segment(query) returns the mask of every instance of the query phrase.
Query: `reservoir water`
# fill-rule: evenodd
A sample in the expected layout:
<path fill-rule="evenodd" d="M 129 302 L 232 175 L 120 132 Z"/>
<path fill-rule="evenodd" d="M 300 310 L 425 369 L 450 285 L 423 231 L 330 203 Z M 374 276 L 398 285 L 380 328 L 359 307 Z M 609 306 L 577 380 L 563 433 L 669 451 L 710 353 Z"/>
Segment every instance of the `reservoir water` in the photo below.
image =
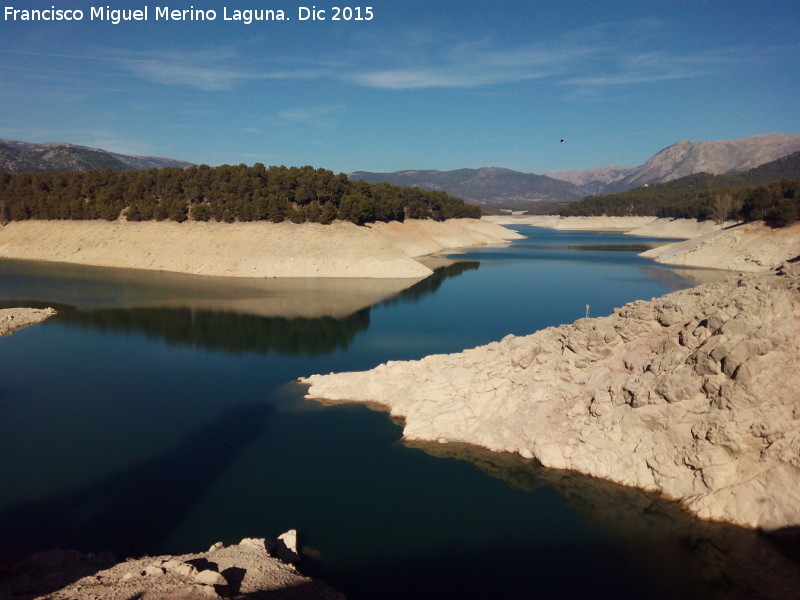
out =
<path fill-rule="evenodd" d="M 541 469 L 529 461 L 448 445 L 408 447 L 401 440 L 402 429 L 385 414 L 359 406 L 324 406 L 305 400 L 295 378 L 313 373 L 367 369 L 386 361 L 454 351 L 585 317 L 609 314 L 614 307 L 694 285 L 708 273 L 675 271 L 636 256 L 655 241 L 614 234 L 565 232 L 519 227 L 527 238 L 505 247 L 485 248 L 454 255 L 431 277 L 407 288 L 409 282 L 323 281 L 221 281 L 170 274 L 0 261 L 0 306 L 56 306 L 58 317 L 0 340 L 0 555 L 59 547 L 112 551 L 118 556 L 202 551 L 218 539 L 229 544 L 245 537 L 273 537 L 290 528 L 298 528 L 307 570 L 335 584 L 350 599 L 501 598 L 781 598 L 798 589 L 798 566 L 788 545 L 739 528 L 696 521 L 673 504 L 643 493 L 577 475 Z"/>

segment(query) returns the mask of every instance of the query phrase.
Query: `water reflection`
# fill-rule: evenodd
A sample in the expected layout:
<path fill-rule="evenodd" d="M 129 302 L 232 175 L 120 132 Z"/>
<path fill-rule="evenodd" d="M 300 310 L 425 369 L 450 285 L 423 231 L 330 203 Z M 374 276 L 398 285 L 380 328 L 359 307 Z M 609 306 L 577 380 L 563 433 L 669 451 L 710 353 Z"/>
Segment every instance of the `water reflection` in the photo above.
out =
<path fill-rule="evenodd" d="M 527 491 L 548 487 L 557 491 L 569 506 L 577 510 L 590 522 L 620 541 L 648 576 L 660 580 L 666 587 L 685 586 L 691 596 L 713 599 L 743 599 L 758 598 L 780 600 L 800 597 L 800 572 L 797 553 L 800 539 L 787 536 L 775 537 L 727 524 L 699 520 L 686 513 L 677 503 L 634 489 L 568 471 L 546 469 L 536 462 L 467 445 L 406 442 L 408 446 L 418 448 L 433 456 L 467 461 L 489 475 L 506 482 L 509 486 Z"/>
<path fill-rule="evenodd" d="M 133 272 L 115 269 L 104 269 L 111 280 L 95 279 L 104 275 L 93 268 L 88 270 L 89 279 L 76 278 L 75 267 L 67 264 L 66 273 L 58 274 L 49 265 L 36 265 L 32 275 L 33 289 L 7 284 L 20 264 L 10 266 L 3 260 L 4 269 L 1 307 L 24 306 L 44 307 L 52 306 L 59 311 L 56 320 L 71 326 L 104 331 L 145 334 L 146 338 L 162 340 L 171 345 L 220 350 L 236 354 L 245 353 L 319 356 L 347 348 L 357 334 L 368 329 L 370 322 L 370 306 L 359 308 L 364 302 L 383 301 L 375 303 L 417 302 L 427 295 L 435 293 L 445 280 L 478 268 L 478 262 L 458 262 L 436 269 L 432 275 L 385 299 L 384 295 L 395 282 L 376 280 L 329 280 L 207 281 L 211 278 Z M 7 296 L 26 292 L 38 294 L 35 301 Z M 77 304 L 62 304 L 46 298 L 68 298 Z M 256 298 L 243 298 L 237 295 L 252 293 L 255 289 L 263 294 Z M 170 282 L 176 283 L 175 289 L 165 286 Z M 109 303 L 123 306 L 101 307 Z M 44 289 L 34 290 L 38 282 Z"/>
<path fill-rule="evenodd" d="M 85 311 L 107 308 L 177 308 L 289 318 L 342 317 L 386 300 L 414 285 L 419 280 L 407 279 L 276 278 L 271 279 L 210 277 L 130 269 L 117 269 L 66 264 L 0 259 L 0 292 L 3 298 L 34 298 L 38 301 L 70 305 Z"/>
<path fill-rule="evenodd" d="M 214 312 L 202 310 L 157 308 L 134 308 L 130 309 L 105 309 L 88 312 L 73 310 L 60 313 L 57 318 L 66 324 L 104 331 L 141 332 L 151 339 L 160 339 L 171 345 L 196 347 L 211 350 L 220 350 L 235 354 L 250 352 L 266 355 L 272 352 L 285 355 L 300 355 L 311 356 L 324 355 L 338 349 L 346 349 L 355 336 L 369 327 L 370 309 L 366 308 L 345 317 L 291 318 L 269 318 L 234 312 Z"/>

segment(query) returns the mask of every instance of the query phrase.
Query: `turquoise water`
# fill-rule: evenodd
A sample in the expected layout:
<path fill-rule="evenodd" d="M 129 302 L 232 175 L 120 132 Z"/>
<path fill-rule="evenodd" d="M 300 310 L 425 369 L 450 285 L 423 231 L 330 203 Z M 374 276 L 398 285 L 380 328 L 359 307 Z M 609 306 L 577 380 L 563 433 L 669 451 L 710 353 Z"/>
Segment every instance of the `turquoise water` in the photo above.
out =
<path fill-rule="evenodd" d="M 635 491 L 577 476 L 543 470 L 527 462 L 464 448 L 409 448 L 401 442 L 401 428 L 382 413 L 359 406 L 326 407 L 305 400 L 295 378 L 312 373 L 367 369 L 385 361 L 454 351 L 581 318 L 608 314 L 615 306 L 694 285 L 694 281 L 635 255 L 654 241 L 618 235 L 519 228 L 529 238 L 505 247 L 479 249 L 451 257 L 459 261 L 395 296 L 364 282 L 216 283 L 189 277 L 0 261 L 0 305 L 58 305 L 59 316 L 0 340 L 0 482 L 0 552 L 23 552 L 55 547 L 113 551 L 118 555 L 191 552 L 249 537 L 272 537 L 296 527 L 306 548 L 306 569 L 333 582 L 351 598 L 477 598 L 580 597 L 639 598 L 732 597 L 764 582 L 738 581 L 762 554 L 779 580 L 782 556 L 755 533 L 694 521 L 672 505 Z M 703 544 L 742 551 L 748 568 L 730 556 L 711 570 Z"/>

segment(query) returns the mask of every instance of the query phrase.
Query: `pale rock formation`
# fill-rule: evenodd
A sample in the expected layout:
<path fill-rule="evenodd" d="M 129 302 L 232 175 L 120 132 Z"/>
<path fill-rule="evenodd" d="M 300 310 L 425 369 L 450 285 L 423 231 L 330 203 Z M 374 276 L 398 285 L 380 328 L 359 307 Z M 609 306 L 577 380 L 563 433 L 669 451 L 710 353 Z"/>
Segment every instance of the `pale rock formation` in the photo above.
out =
<path fill-rule="evenodd" d="M 723 224 L 719 224 L 712 220 L 699 221 L 694 219 L 684 219 L 658 218 L 643 226 L 624 232 L 628 235 L 662 238 L 690 239 L 698 236 L 717 231 L 725 227 L 731 227 L 737 224 L 734 222 L 727 222 Z"/>
<path fill-rule="evenodd" d="M 549 328 L 524 337 L 507 336 L 504 340 L 456 354 L 430 356 L 418 361 L 385 363 L 368 372 L 310 376 L 302 382 L 311 384 L 307 397 L 335 402 L 361 402 L 386 407 L 394 417 L 403 419 L 405 439 L 465 443 L 537 459 L 546 467 L 572 470 L 677 499 L 696 516 L 770 531 L 800 524 L 800 271 L 786 266 L 779 274 L 748 275 L 673 293 L 656 300 L 629 303 L 607 317 L 577 320 L 574 324 Z"/>
<path fill-rule="evenodd" d="M 0 564 L 8 576 L 0 585 L 0 599 L 5 600 L 96 600 L 127 600 L 134 597 L 143 600 L 204 600 L 221 597 L 278 598 L 289 600 L 342 600 L 343 596 L 325 584 L 300 574 L 295 567 L 267 553 L 267 540 L 246 538 L 238 544 L 226 547 L 217 542 L 207 553 L 130 559 L 117 563 L 109 554 L 84 554 L 70 550 L 54 550 L 35 554 L 14 565 Z"/>
<path fill-rule="evenodd" d="M 761 272 L 778 267 L 783 261 L 792 259 L 800 255 L 800 223 L 774 229 L 761 222 L 754 222 L 709 232 L 685 241 L 661 246 L 644 252 L 641 256 L 654 259 L 659 263 L 685 266 L 723 269 L 746 272 Z"/>
<path fill-rule="evenodd" d="M 275 556 L 284 562 L 292 564 L 299 562 L 300 558 L 298 548 L 297 531 L 292 529 L 278 536 L 274 546 L 269 548 L 270 554 Z"/>
<path fill-rule="evenodd" d="M 0 309 L 0 336 L 8 335 L 19 329 L 41 322 L 56 314 L 55 309 L 49 307 L 44 309 L 28 308 L 20 308 Z"/>

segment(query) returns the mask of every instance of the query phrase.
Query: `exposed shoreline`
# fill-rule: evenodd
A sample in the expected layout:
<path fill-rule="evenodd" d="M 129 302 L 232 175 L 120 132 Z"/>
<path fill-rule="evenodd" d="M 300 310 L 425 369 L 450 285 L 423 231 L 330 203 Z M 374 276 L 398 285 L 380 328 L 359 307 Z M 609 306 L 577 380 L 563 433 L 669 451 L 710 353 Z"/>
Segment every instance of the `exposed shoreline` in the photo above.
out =
<path fill-rule="evenodd" d="M 102 221 L 14 221 L 0 228 L 0 258 L 62 262 L 98 266 L 155 270 L 211 276 L 266 278 L 294 278 L 303 277 L 421 279 L 433 272 L 415 259 L 444 249 L 505 243 L 521 236 L 498 225 L 476 219 L 452 219 L 447 221 L 417 220 L 356 226 L 351 223 L 337 222 L 330 225 L 281 223 L 144 222 Z"/>
<path fill-rule="evenodd" d="M 776 268 L 785 261 L 800 256 L 800 223 L 780 228 L 772 228 L 761 222 L 739 224 L 732 222 L 718 224 L 712 221 L 699 221 L 688 219 L 673 219 L 649 217 L 603 217 L 513 216 L 486 217 L 493 223 L 504 225 L 520 224 L 566 231 L 607 231 L 647 237 L 682 239 L 686 241 L 665 244 L 644 252 L 640 255 L 668 265 L 746 272 L 763 272 Z"/>
<path fill-rule="evenodd" d="M 46 308 L 42 309 L 18 307 L 18 308 L 0 309 L 0 336 L 10 335 L 13 332 L 34 324 L 42 322 L 48 318 L 55 315 L 56 311 L 52 308 Z"/>
<path fill-rule="evenodd" d="M 128 600 L 134 598 L 149 600 L 169 598 L 173 600 L 200 600 L 212 598 L 289 598 L 297 600 L 343 600 L 344 596 L 325 583 L 303 575 L 293 565 L 301 560 L 297 544 L 297 532 L 291 529 L 274 540 L 259 538 L 244 538 L 240 543 L 225 547 L 222 543 L 215 543 L 207 552 L 181 555 L 148 556 L 119 562 L 109 553 L 86 554 L 71 550 L 53 550 L 36 553 L 5 567 L 5 580 L 0 583 L 0 597 L 9 600 L 34 600 L 40 598 L 55 600 Z"/>
<path fill-rule="evenodd" d="M 404 422 L 404 438 L 444 443 L 459 442 L 539 460 L 545 467 L 567 469 L 678 499 L 695 516 L 770 531 L 800 525 L 800 369 L 800 271 L 787 268 L 783 274 L 749 275 L 670 294 L 650 302 L 638 301 L 617 309 L 613 315 L 543 330 L 524 337 L 507 336 L 502 341 L 451 355 L 433 355 L 418 361 L 391 361 L 366 372 L 316 375 L 300 380 L 311 385 L 306 397 L 331 402 L 360 402 L 382 407 Z"/>
<path fill-rule="evenodd" d="M 483 217 L 487 221 L 501 225 L 523 225 L 568 231 L 608 231 L 648 237 L 688 239 L 733 225 L 733 223 L 717 224 L 712 221 L 698 221 L 691 219 L 676 219 L 634 216 L 630 217 L 601 216 L 581 217 L 563 217 L 555 215 L 501 215 Z"/>
<path fill-rule="evenodd" d="M 761 222 L 752 222 L 705 233 L 684 241 L 657 247 L 640 254 L 663 264 L 705 268 L 712 268 L 743 272 L 762 272 L 776 268 L 784 261 L 791 260 L 800 255 L 800 223 L 774 229 Z"/>

